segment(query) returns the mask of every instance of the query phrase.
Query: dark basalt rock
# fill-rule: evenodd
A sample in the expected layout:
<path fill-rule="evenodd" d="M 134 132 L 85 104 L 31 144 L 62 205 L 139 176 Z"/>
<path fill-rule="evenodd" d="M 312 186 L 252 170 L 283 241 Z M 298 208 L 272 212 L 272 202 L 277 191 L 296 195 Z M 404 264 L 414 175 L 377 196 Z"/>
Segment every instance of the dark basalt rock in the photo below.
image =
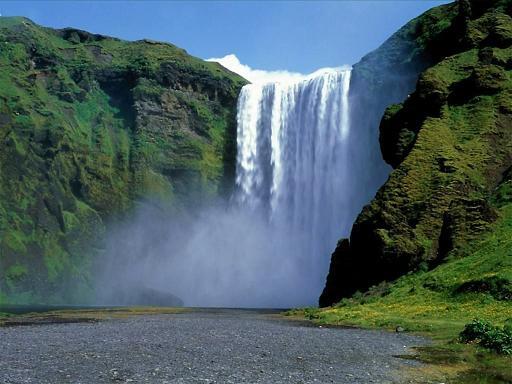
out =
<path fill-rule="evenodd" d="M 341 239 L 339 242 L 332 256 L 328 275 L 326 285 L 319 299 L 319 305 L 322 307 L 330 305 L 332 303 L 337 302 L 344 297 L 344 292 L 336 286 L 346 277 L 342 272 L 344 267 L 350 267 L 343 264 L 343 260 L 353 260 L 350 256 L 350 247 L 348 239 Z M 357 268 L 353 272 L 357 274 Z"/>
<path fill-rule="evenodd" d="M 417 44 L 416 57 L 428 58 L 426 68 L 419 76 L 415 90 L 399 104 L 392 105 L 385 111 L 380 127 L 380 142 L 383 158 L 395 169 L 373 200 L 362 211 L 354 224 L 349 241 L 345 241 L 334 251 L 325 289 L 320 299 L 320 306 L 326 306 L 385 281 L 391 281 L 405 274 L 426 266 L 435 267 L 449 255 L 463 257 L 467 244 L 484 233 L 497 216 L 493 206 L 507 199 L 511 190 L 507 171 L 512 165 L 512 76 L 511 69 L 512 49 L 508 37 L 510 28 L 510 1 L 460 1 L 455 5 L 447 5 L 436 8 L 419 17 L 401 30 L 415 26 L 416 33 L 407 35 L 412 45 Z M 380 55 L 385 63 L 389 55 L 387 42 L 370 56 L 375 63 Z M 392 86 L 388 84 L 378 91 L 384 93 Z M 371 73 L 373 68 L 366 66 L 365 70 Z M 397 75 L 402 68 L 397 64 Z M 355 65 L 354 72 L 361 68 Z M 442 40 L 441 46 L 434 46 Z"/>
<path fill-rule="evenodd" d="M 443 218 L 443 223 L 439 237 L 437 258 L 433 261 L 432 266 L 438 265 L 451 252 L 455 250 L 459 255 L 463 254 L 465 245 L 489 229 L 489 225 L 496 220 L 497 216 L 496 212 L 484 198 L 474 199 L 466 197 L 453 199 Z"/>
<path fill-rule="evenodd" d="M 489 294 L 498 300 L 511 301 L 512 299 L 512 281 L 502 278 L 496 276 L 493 276 L 481 279 L 469 281 L 462 284 L 455 290 L 454 294 L 475 293 L 485 293 Z"/>
<path fill-rule="evenodd" d="M 137 200 L 150 199 L 163 210 L 176 211 L 192 204 L 196 207 L 209 199 L 227 196 L 233 181 L 235 165 L 236 103 L 239 90 L 247 81 L 214 63 L 205 62 L 172 45 L 145 41 L 130 42 L 69 28 L 58 30 L 41 27 L 27 19 L 2 17 L 0 21 L 0 70 L 4 75 L 0 95 L 0 272 L 0 303 L 8 299 L 45 303 L 84 301 L 91 292 L 91 264 L 103 251 L 103 235 L 106 229 L 127 214 Z"/>
<path fill-rule="evenodd" d="M 73 28 L 63 28 L 65 29 L 56 30 L 55 33 L 59 36 L 68 41 L 75 44 L 96 42 L 101 41 L 106 39 L 110 39 L 115 40 L 112 38 L 108 37 L 98 34 L 89 33 L 89 32 Z"/>
<path fill-rule="evenodd" d="M 494 94 L 503 89 L 508 77 L 507 72 L 501 67 L 494 65 L 486 65 L 477 67 L 474 69 L 469 79 L 472 88 L 476 94 L 490 95 Z"/>

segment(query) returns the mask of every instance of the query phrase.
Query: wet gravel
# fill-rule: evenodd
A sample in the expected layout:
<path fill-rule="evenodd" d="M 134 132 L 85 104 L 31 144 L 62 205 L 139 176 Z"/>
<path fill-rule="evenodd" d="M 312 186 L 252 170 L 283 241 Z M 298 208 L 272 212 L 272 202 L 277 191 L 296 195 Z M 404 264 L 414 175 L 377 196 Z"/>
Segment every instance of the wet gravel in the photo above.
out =
<path fill-rule="evenodd" d="M 141 316 L 90 323 L 48 324 L 0 328 L 0 383 L 227 383 L 399 383 L 402 369 L 417 363 L 392 356 L 408 353 L 409 347 L 427 343 L 425 339 L 401 333 L 392 333 L 354 329 L 320 328 L 280 318 L 272 313 L 257 311 L 223 310 L 197 310 L 181 314 Z"/>

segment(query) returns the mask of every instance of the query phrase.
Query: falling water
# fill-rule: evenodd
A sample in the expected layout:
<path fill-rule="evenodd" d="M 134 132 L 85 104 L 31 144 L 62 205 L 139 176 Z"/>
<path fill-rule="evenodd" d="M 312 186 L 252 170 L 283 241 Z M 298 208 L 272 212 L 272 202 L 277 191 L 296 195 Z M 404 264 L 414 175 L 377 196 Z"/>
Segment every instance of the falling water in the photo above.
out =
<path fill-rule="evenodd" d="M 350 131 L 348 96 L 351 70 L 339 70 L 331 69 L 300 80 L 262 84 L 250 84 L 242 88 L 238 104 L 237 135 L 238 151 L 235 201 L 243 208 L 265 213 L 273 230 L 282 235 L 282 241 L 292 238 L 295 244 L 290 244 L 289 251 L 295 253 L 293 261 L 302 274 L 303 284 L 308 284 L 311 292 L 318 293 L 324 281 L 330 254 L 341 235 L 347 233 L 353 218 L 344 214 L 350 199 L 348 173 L 350 163 L 347 157 Z M 278 254 L 274 257 L 291 257 Z"/>
<path fill-rule="evenodd" d="M 158 215 L 150 210 L 143 211 L 128 226 L 110 236 L 109 262 L 102 263 L 105 279 L 99 290 L 101 303 L 132 304 L 139 293 L 156 291 L 176 295 L 188 306 L 255 307 L 288 307 L 315 304 L 324 284 L 331 253 L 340 237 L 348 235 L 353 220 L 360 207 L 354 204 L 354 185 L 351 164 L 357 164 L 357 159 L 348 157 L 365 151 L 350 149 L 351 137 L 348 96 L 351 70 L 329 69 L 306 76 L 286 76 L 278 81 L 245 85 L 239 97 L 238 108 L 236 189 L 228 209 L 224 206 L 201 209 L 197 216 L 188 221 L 171 218 L 156 219 Z M 126 296 L 121 297 L 114 292 L 123 292 Z"/>

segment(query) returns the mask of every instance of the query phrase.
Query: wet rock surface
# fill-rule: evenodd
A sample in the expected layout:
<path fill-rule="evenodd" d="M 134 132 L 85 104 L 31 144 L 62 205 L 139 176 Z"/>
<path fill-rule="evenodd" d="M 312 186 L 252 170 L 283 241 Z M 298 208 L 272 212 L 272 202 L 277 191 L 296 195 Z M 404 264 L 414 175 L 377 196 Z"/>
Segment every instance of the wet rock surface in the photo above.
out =
<path fill-rule="evenodd" d="M 90 323 L 53 324 L 0 328 L 0 383 L 245 383 L 399 383 L 402 371 L 416 362 L 394 357 L 410 352 L 409 347 L 428 343 L 425 339 L 409 335 L 366 330 L 317 327 L 281 318 L 271 312 L 231 310 L 195 310 L 181 314 L 141 316 Z"/>

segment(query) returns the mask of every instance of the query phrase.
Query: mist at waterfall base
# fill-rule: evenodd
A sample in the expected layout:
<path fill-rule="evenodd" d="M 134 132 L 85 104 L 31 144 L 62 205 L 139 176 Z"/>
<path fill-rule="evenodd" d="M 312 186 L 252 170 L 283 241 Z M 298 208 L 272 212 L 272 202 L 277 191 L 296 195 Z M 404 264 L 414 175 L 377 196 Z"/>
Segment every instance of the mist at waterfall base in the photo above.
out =
<path fill-rule="evenodd" d="M 187 306 L 286 308 L 296 306 L 315 305 L 324 285 L 331 254 L 340 238 L 348 236 L 353 221 L 368 197 L 363 198 L 351 180 L 355 178 L 352 155 L 359 153 L 353 148 L 349 100 L 350 68 L 322 69 L 310 75 L 282 72 L 255 71 L 241 64 L 233 54 L 221 59 L 212 59 L 253 82 L 243 88 L 239 97 L 237 116 L 237 157 L 235 190 L 228 204 L 219 203 L 185 215 L 166 217 L 159 210 L 146 205 L 138 210 L 134 218 L 110 234 L 107 249 L 108 256 L 101 266 L 103 276 L 98 284 L 98 299 L 101 304 L 151 304 L 142 292 L 155 292 L 159 295 L 175 295 Z"/>

